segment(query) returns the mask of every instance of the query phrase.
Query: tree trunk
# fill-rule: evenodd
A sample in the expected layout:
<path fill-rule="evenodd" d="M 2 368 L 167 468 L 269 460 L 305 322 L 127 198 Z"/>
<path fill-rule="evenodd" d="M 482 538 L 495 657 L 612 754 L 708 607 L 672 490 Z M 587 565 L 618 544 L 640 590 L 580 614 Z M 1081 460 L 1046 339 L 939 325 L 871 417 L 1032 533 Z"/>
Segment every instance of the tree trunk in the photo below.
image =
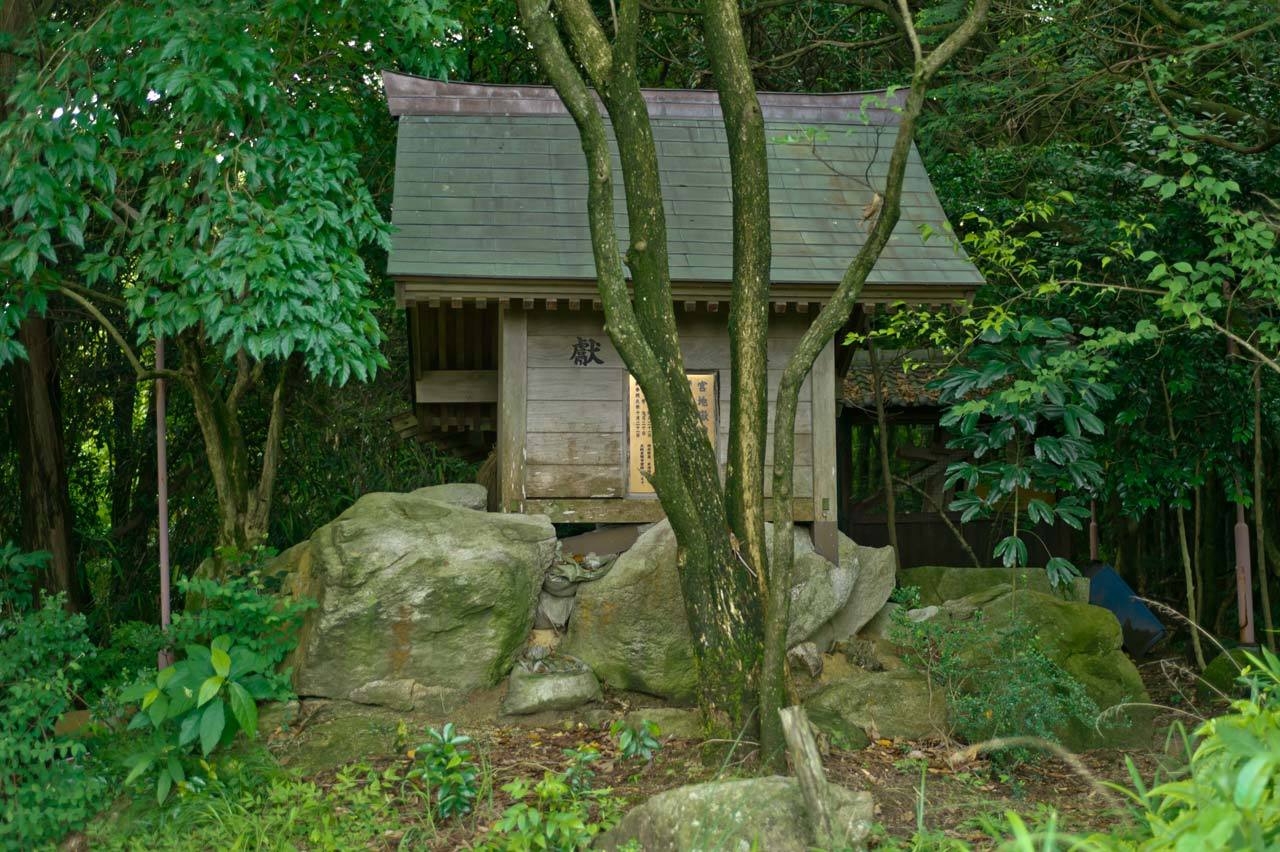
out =
<path fill-rule="evenodd" d="M 890 545 L 894 550 L 896 568 L 901 569 L 901 559 L 897 533 L 896 516 L 895 480 L 893 475 L 890 456 L 888 428 L 882 378 L 876 355 L 875 343 L 868 336 L 867 349 L 871 373 L 877 420 L 879 458 L 881 470 L 881 476 L 885 497 L 887 532 Z"/>
<path fill-rule="evenodd" d="M 1187 540 L 1184 510 L 1180 506 L 1176 508 L 1177 522 L 1186 589 L 1188 616 L 1191 626 L 1190 632 L 1194 656 L 1197 666 L 1203 671 L 1206 664 L 1201 642 L 1199 616 L 1196 600 L 1196 588 Z"/>
<path fill-rule="evenodd" d="M 539 61 L 577 124 L 588 169 L 588 218 L 607 332 L 649 403 L 655 450 L 654 487 L 676 535 L 682 592 L 694 640 L 701 707 L 706 715 L 723 717 L 749 734 L 755 724 L 762 620 L 758 577 L 734 549 L 715 452 L 703 428 L 685 375 L 671 299 L 665 221 L 652 128 L 636 74 L 635 54 L 639 16 L 638 2 L 628 0 L 618 8 L 613 45 L 585 0 L 565 0 L 558 4 L 558 20 L 551 17 L 549 0 L 519 0 L 521 20 Z M 622 274 L 623 257 L 615 225 L 611 153 L 603 119 L 559 32 L 561 25 L 611 119 L 623 172 L 631 243 L 624 256 L 631 273 L 634 296 Z"/>
<path fill-rule="evenodd" d="M 13 363 L 14 401 L 10 425 L 18 457 L 22 526 L 22 547 L 29 551 L 44 550 L 51 555 L 44 587 L 51 592 L 66 592 L 68 607 L 81 611 L 88 602 L 87 588 L 77 570 L 73 512 L 70 503 L 57 380 L 57 355 L 50 321 L 34 316 L 22 322 L 16 338 L 27 350 L 28 359 Z M 0 36 L 23 37 L 37 18 L 43 17 L 49 5 L 43 0 L 0 3 Z M 0 50 L 0 90 L 8 91 L 19 68 L 19 56 L 6 50 Z M 0 97 L 0 121 L 8 116 L 8 104 Z"/>
<path fill-rule="evenodd" d="M 764 468 L 767 431 L 767 348 L 771 250 L 768 168 L 763 115 L 754 85 L 737 3 L 732 0 L 705 0 L 703 22 L 707 50 L 724 118 L 730 161 L 733 208 L 733 285 L 729 317 L 732 389 L 725 483 L 729 523 L 743 546 L 748 563 L 764 578 L 767 559 L 764 532 Z"/>
<path fill-rule="evenodd" d="M 221 395 L 217 378 L 204 362 L 202 349 L 189 337 L 179 340 L 183 358 L 183 378 L 191 394 L 196 419 L 201 431 L 206 457 L 213 480 L 219 509 L 219 523 L 216 545 L 219 551 L 246 552 L 262 544 L 267 538 L 276 472 L 278 468 L 285 406 L 284 401 L 288 364 L 282 364 L 271 398 L 267 431 L 255 482 L 250 469 L 250 453 L 239 418 L 239 405 L 245 393 L 257 383 L 262 371 L 261 365 L 250 368 L 245 358 L 239 359 L 236 379 L 226 397 Z M 215 565 L 218 575 L 224 576 L 226 568 L 222 552 L 215 552 Z"/>
<path fill-rule="evenodd" d="M 1193 573 L 1195 585 L 1194 601 L 1197 612 L 1204 613 L 1203 585 L 1203 552 L 1202 543 L 1203 521 L 1203 497 L 1204 485 L 1196 487 L 1194 492 L 1193 529 L 1193 537 L 1192 552 L 1194 556 L 1194 569 Z M 1200 470 L 1197 465 L 1197 475 Z"/>
<path fill-rule="evenodd" d="M 68 607 L 77 611 L 84 609 L 88 602 L 85 586 L 77 565 L 74 535 L 74 520 L 69 494 L 60 407 L 56 350 L 50 321 L 33 315 L 20 324 L 18 339 L 27 351 L 27 360 L 13 363 L 14 399 L 11 424 L 18 455 L 22 513 L 22 545 L 26 551 L 47 551 L 51 556 L 44 585 L 50 593 L 66 592 Z"/>
<path fill-rule="evenodd" d="M 1201 672 L 1205 669 L 1206 663 L 1200 639 L 1199 613 L 1196 603 L 1196 591 L 1186 529 L 1184 509 L 1177 505 L 1176 512 L 1180 548 L 1184 572 L 1184 578 L 1191 638 L 1195 661 Z M 1167 385 L 1162 375 L 1161 383 L 1166 412 L 1166 425 L 1171 448 L 1177 448 L 1177 435 L 1174 428 L 1171 403 Z"/>

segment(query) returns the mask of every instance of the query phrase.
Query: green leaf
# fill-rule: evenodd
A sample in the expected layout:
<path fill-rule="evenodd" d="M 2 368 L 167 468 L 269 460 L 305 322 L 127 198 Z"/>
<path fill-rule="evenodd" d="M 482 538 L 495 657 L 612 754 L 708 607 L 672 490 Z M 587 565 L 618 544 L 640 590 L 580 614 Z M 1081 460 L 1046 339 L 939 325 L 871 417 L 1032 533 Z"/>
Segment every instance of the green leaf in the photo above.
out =
<path fill-rule="evenodd" d="M 225 709 L 223 701 L 220 699 L 207 705 L 201 716 L 200 729 L 200 743 L 203 754 L 207 756 L 217 745 L 222 735 L 225 725 Z"/>
<path fill-rule="evenodd" d="M 257 713 L 256 702 L 240 684 L 235 682 L 229 682 L 228 689 L 231 711 L 240 728 L 250 739 L 256 735 L 257 725 Z"/>
<path fill-rule="evenodd" d="M 229 676 L 231 665 L 231 659 L 224 649 L 216 647 L 217 644 L 215 640 L 215 645 L 211 650 L 211 661 L 214 671 L 219 677 L 224 679 Z"/>
<path fill-rule="evenodd" d="M 158 804 L 163 804 L 171 789 L 173 782 L 173 778 L 166 769 L 160 772 L 157 779 L 156 798 Z"/>
<path fill-rule="evenodd" d="M 1233 800 L 1237 806 L 1247 810 L 1257 807 L 1271 780 L 1272 756 L 1266 752 L 1252 758 L 1239 773 L 1234 793 Z"/>
<path fill-rule="evenodd" d="M 184 746 L 194 741 L 199 733 L 199 726 L 202 714 L 196 712 L 192 712 L 181 721 L 179 732 L 179 745 Z"/>
<path fill-rule="evenodd" d="M 141 756 L 134 765 L 132 769 L 125 778 L 124 783 L 126 786 L 134 782 L 153 766 L 155 760 L 155 756 L 150 754 Z"/>
<path fill-rule="evenodd" d="M 121 702 L 128 704 L 139 702 L 154 688 L 154 685 L 145 681 L 140 681 L 122 690 L 120 694 L 120 698 Z M 171 669 L 166 669 L 159 674 L 163 675 Z M 159 676 L 157 676 L 157 683 L 159 683 Z"/>
<path fill-rule="evenodd" d="M 224 682 L 224 677 L 216 675 L 208 678 L 201 684 L 198 694 L 197 706 L 203 706 L 211 700 L 218 692 Z"/>

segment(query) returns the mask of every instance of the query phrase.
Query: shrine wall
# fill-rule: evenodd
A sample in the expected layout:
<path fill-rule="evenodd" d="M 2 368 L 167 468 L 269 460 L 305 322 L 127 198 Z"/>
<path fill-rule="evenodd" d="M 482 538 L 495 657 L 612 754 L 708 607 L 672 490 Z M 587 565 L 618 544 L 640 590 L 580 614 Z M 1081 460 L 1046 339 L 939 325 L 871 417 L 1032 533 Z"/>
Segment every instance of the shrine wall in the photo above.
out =
<path fill-rule="evenodd" d="M 628 399 L 629 374 L 603 328 L 604 314 L 596 311 L 527 311 L 526 413 L 524 459 L 524 497 L 530 499 L 607 498 L 656 499 L 628 485 L 629 455 L 628 417 L 636 402 Z M 679 313 L 678 320 L 687 373 L 716 373 L 718 389 L 711 414 L 715 423 L 718 457 L 723 467 L 726 458 L 731 386 L 730 356 L 726 313 Z M 771 464 L 773 448 L 774 397 L 783 366 L 807 324 L 809 316 L 789 313 L 772 316 L 769 344 L 769 435 L 765 462 Z M 806 379 L 797 413 L 794 480 L 797 499 L 813 496 L 813 410 L 810 382 Z M 772 469 L 766 467 L 766 490 L 771 491 Z"/>

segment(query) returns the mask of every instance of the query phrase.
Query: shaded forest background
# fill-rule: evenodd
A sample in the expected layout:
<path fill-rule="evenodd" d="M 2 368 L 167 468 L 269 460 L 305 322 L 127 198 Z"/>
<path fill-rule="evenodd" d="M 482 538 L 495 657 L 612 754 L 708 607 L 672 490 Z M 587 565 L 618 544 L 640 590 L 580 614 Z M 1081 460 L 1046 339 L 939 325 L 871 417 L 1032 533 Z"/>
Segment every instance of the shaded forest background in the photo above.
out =
<path fill-rule="evenodd" d="M 1238 503 L 1254 524 L 1255 471 L 1259 470 L 1265 528 L 1280 531 L 1280 488 L 1266 472 L 1280 469 L 1280 376 L 1245 352 L 1230 356 L 1223 328 L 1248 342 L 1277 319 L 1273 300 L 1206 302 L 1219 327 L 1193 322 L 1147 294 L 1091 286 L 1101 282 L 1140 289 L 1152 274 L 1151 256 L 1194 263 L 1212 249 L 1203 210 L 1189 192 L 1163 193 L 1149 178 L 1173 173 L 1155 129 L 1166 126 L 1219 181 L 1236 183 L 1232 205 L 1280 228 L 1280 43 L 1280 12 L 1274 5 L 1246 2 L 1124 4 L 1097 0 L 1059 0 L 1045 4 L 1000 4 L 981 36 L 952 64 L 932 95 L 918 143 L 942 202 L 960 235 L 1000 230 L 999 250 L 975 254 L 990 282 L 977 299 L 984 310 L 1067 319 L 1074 329 L 1145 329 L 1105 353 L 1104 381 L 1115 396 L 1096 413 L 1106 429 L 1092 440 L 1106 475 L 1098 499 L 1104 553 L 1140 592 L 1185 606 L 1175 506 L 1183 506 L 1206 626 L 1230 634 L 1234 620 L 1232 528 Z M 113 342 L 75 303 L 57 299 L 49 312 L 56 355 L 56 388 L 72 512 L 76 572 L 99 630 L 128 619 L 156 619 L 155 430 L 150 384 L 140 384 Z M 472 477 L 474 466 L 432 446 L 401 442 L 388 421 L 411 406 L 405 333 L 379 249 L 366 252 L 388 363 L 372 381 L 335 387 L 297 375 L 287 393 L 280 469 L 267 544 L 281 549 L 307 536 L 368 490 L 400 490 Z M 759 90 L 843 92 L 901 83 L 912 58 L 891 4 L 877 0 L 756 0 L 743 12 Z M 409 55 L 371 44 L 345 71 L 370 104 L 361 117 L 368 131 L 360 168 L 383 215 L 389 217 L 395 126 L 379 99 L 375 72 L 384 65 L 476 82 L 541 83 L 519 32 L 514 1 L 435 4 L 450 33 L 433 56 Z M 217 537 L 216 503 L 190 399 L 177 389 L 170 394 L 169 442 L 174 562 L 179 575 L 189 574 L 211 550 Z M 676 0 L 646 4 L 645 82 L 658 87 L 704 87 L 710 84 L 695 13 Z M 903 312 L 880 323 L 886 346 L 952 346 L 965 336 L 953 317 Z M 0 435 L 0 494 L 20 494 L 22 422 L 16 413 L 14 366 L 0 373 L 0 404 L 10 417 Z M 965 8 L 953 0 L 916 4 L 923 38 L 944 34 Z M 24 540 L 21 500 L 0 500 L 0 539 Z M 270 392 L 261 388 L 245 401 L 245 430 L 266 432 Z M 1280 560 L 1273 533 L 1262 548 L 1274 570 Z"/>

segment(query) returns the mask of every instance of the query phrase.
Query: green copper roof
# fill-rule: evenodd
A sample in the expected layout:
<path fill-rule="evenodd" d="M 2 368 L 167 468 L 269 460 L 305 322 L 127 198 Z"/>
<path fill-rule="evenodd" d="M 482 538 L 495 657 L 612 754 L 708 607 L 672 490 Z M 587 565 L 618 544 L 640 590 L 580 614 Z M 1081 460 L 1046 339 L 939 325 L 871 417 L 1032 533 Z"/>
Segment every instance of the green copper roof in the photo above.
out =
<path fill-rule="evenodd" d="M 394 235 L 388 273 L 396 277 L 575 280 L 596 278 L 586 215 L 587 176 L 576 125 L 565 114 L 480 114 L 487 104 L 481 99 L 452 114 L 413 114 L 393 97 L 393 111 L 400 111 L 393 208 Z M 785 118 L 786 110 L 766 107 L 773 244 L 773 281 L 780 284 L 836 284 L 863 241 L 870 223 L 863 211 L 883 182 L 896 129 L 891 111 L 873 110 L 881 124 L 867 126 L 856 113 L 829 108 Z M 695 111 L 681 103 L 678 108 L 650 108 L 660 163 L 674 281 L 725 282 L 731 279 L 732 246 L 729 165 L 724 130 L 718 116 L 688 117 L 674 113 Z M 902 219 L 871 276 L 870 284 L 973 289 L 983 281 L 973 265 L 948 237 L 946 219 L 917 152 L 913 149 L 904 187 Z M 615 217 L 624 241 L 627 227 L 620 167 L 615 154 Z M 936 232 L 927 242 L 921 235 L 921 224 Z M 456 84 L 435 84 L 434 93 Z"/>

